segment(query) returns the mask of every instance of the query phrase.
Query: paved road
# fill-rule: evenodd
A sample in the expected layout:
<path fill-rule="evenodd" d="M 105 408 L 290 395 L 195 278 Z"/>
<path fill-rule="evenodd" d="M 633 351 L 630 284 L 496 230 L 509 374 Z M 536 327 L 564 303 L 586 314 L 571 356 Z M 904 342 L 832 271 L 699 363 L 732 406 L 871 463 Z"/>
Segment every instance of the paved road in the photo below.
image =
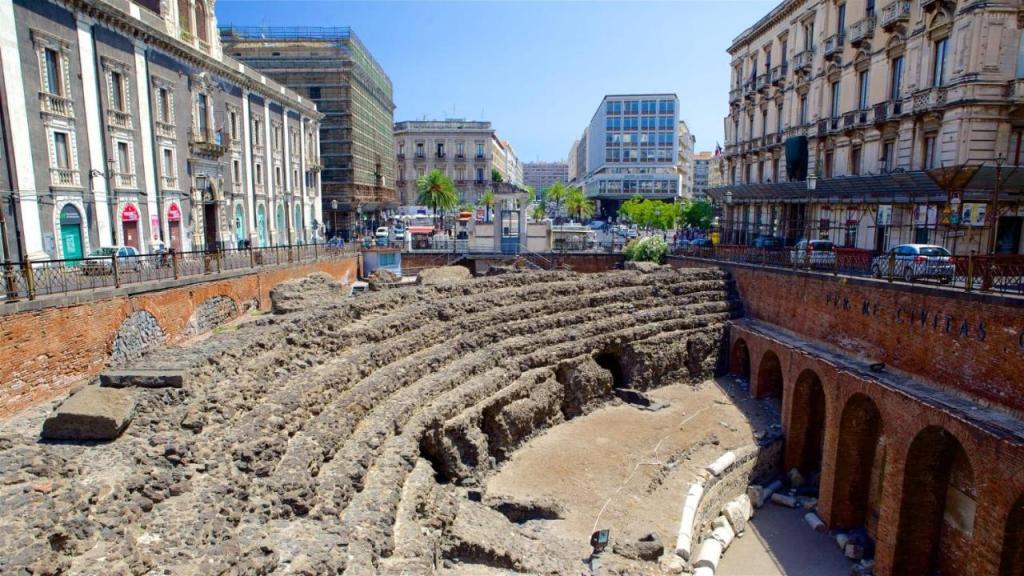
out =
<path fill-rule="evenodd" d="M 753 521 L 753 528 L 749 528 L 744 536 L 733 541 L 723 557 L 716 572 L 716 576 L 849 576 L 852 563 L 842 555 L 833 538 L 813 531 L 802 519 L 802 512 L 774 505 L 769 503 L 757 511 Z"/>

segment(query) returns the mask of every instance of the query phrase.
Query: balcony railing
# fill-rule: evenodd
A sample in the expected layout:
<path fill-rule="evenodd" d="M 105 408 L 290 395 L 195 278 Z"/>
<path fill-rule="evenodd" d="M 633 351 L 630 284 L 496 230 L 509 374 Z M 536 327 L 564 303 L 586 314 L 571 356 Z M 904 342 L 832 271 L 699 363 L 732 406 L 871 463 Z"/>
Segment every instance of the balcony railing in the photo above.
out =
<path fill-rule="evenodd" d="M 219 142 L 215 134 L 209 131 L 194 130 L 189 132 L 189 144 L 193 151 L 219 157 L 223 155 L 227 150 L 227 146 Z"/>
<path fill-rule="evenodd" d="M 435 158 L 439 160 L 442 160 L 446 158 L 446 154 L 444 152 L 440 152 L 435 154 Z"/>
<path fill-rule="evenodd" d="M 156 132 L 158 136 L 169 138 L 175 138 L 176 136 L 175 126 L 172 124 L 158 120 L 155 122 Z"/>
<path fill-rule="evenodd" d="M 770 72 L 770 83 L 773 85 L 779 85 L 784 79 L 787 72 L 788 64 L 783 64 L 778 66 L 773 67 Z"/>
<path fill-rule="evenodd" d="M 77 170 L 61 168 L 50 168 L 51 183 L 55 186 L 80 186 L 79 171 Z"/>
<path fill-rule="evenodd" d="M 850 26 L 848 34 L 851 46 L 858 47 L 863 41 L 872 37 L 876 24 L 876 19 L 875 15 L 871 15 L 855 23 Z"/>
<path fill-rule="evenodd" d="M 265 157 L 265 149 L 263 145 L 258 143 L 254 143 L 252 147 L 252 152 L 254 156 L 261 158 Z"/>
<path fill-rule="evenodd" d="M 841 54 L 845 38 L 845 34 L 839 33 L 828 37 L 825 43 L 824 56 L 827 61 L 833 58 L 837 55 Z"/>
<path fill-rule="evenodd" d="M 466 155 L 463 153 L 458 153 L 455 155 L 455 159 L 459 161 L 463 161 L 466 159 Z"/>
<path fill-rule="evenodd" d="M 48 114 L 70 118 L 74 117 L 73 110 L 72 100 L 66 97 L 44 92 L 40 92 L 40 99 L 41 111 Z"/>
<path fill-rule="evenodd" d="M 114 184 L 116 188 L 127 189 L 136 189 L 136 179 L 134 174 L 128 173 L 114 173 Z"/>
<path fill-rule="evenodd" d="M 162 188 L 166 189 L 173 190 L 177 189 L 177 178 L 172 176 L 161 176 L 161 182 Z M 240 182 L 236 182 L 237 185 L 240 186 Z"/>
<path fill-rule="evenodd" d="M 923 11 L 927 12 L 935 9 L 941 2 L 941 0 L 920 0 L 920 5 Z"/>
<path fill-rule="evenodd" d="M 756 91 L 762 91 L 768 88 L 769 85 L 768 80 L 768 74 L 761 74 L 756 77 L 755 83 Z"/>
<path fill-rule="evenodd" d="M 210 45 L 208 42 L 201 39 L 198 39 L 197 41 L 199 49 L 204 52 L 209 53 L 210 51 Z"/>
<path fill-rule="evenodd" d="M 795 71 L 809 71 L 812 65 L 814 53 L 813 49 L 809 49 L 796 53 L 793 58 L 793 66 Z"/>
<path fill-rule="evenodd" d="M 894 26 L 901 23 L 906 23 L 909 19 L 911 8 L 911 4 L 910 0 L 895 0 L 883 8 L 881 12 L 880 25 L 886 32 L 891 31 Z"/>
<path fill-rule="evenodd" d="M 415 154 L 415 160 L 416 160 L 420 161 L 425 160 L 425 154 L 421 152 L 419 152 Z"/>
<path fill-rule="evenodd" d="M 108 112 L 108 122 L 110 126 L 125 129 L 132 129 L 132 116 L 127 112 L 110 109 Z"/>
<path fill-rule="evenodd" d="M 740 101 L 742 97 L 742 88 L 735 88 L 730 90 L 729 95 L 729 100 L 730 104 L 735 103 Z"/>
<path fill-rule="evenodd" d="M 945 106 L 947 93 L 945 87 L 933 87 L 933 88 L 922 90 L 915 93 L 912 97 L 912 109 L 915 114 L 924 112 Z"/>
<path fill-rule="evenodd" d="M 405 154 L 401 152 L 398 152 L 396 156 L 398 160 L 404 160 L 405 158 Z"/>

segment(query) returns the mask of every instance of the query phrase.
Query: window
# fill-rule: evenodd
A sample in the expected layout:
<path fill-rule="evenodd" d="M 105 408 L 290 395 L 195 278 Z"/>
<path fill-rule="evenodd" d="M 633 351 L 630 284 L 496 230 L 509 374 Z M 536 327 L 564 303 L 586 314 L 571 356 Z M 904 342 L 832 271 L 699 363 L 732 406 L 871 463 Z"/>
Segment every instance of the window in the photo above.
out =
<path fill-rule="evenodd" d="M 799 102 L 799 122 L 801 126 L 807 124 L 807 95 L 801 95 Z"/>
<path fill-rule="evenodd" d="M 674 101 L 670 100 L 660 100 L 659 103 L 659 113 L 664 114 L 674 114 Z"/>
<path fill-rule="evenodd" d="M 254 167 L 254 178 L 256 185 L 262 185 L 262 168 L 261 164 L 256 163 Z"/>
<path fill-rule="evenodd" d="M 890 91 L 889 96 L 892 101 L 896 102 L 900 100 L 901 89 L 903 73 L 904 58 L 901 56 L 891 60 L 890 67 Z"/>
<path fill-rule="evenodd" d="M 279 188 L 282 186 L 282 171 L 280 166 L 275 166 L 275 186 Z"/>
<path fill-rule="evenodd" d="M 892 172 L 894 165 L 895 145 L 893 141 L 890 140 L 883 143 L 881 163 L 884 173 Z"/>
<path fill-rule="evenodd" d="M 117 111 L 125 111 L 125 88 L 123 75 L 118 71 L 112 71 L 110 75 L 111 87 L 111 107 Z"/>
<path fill-rule="evenodd" d="M 202 0 L 197 0 L 195 4 L 195 22 L 197 35 L 201 41 L 205 42 L 209 41 L 207 30 L 206 8 Z"/>
<path fill-rule="evenodd" d="M 875 15 L 875 0 L 866 0 L 866 16 L 871 17 Z"/>
<path fill-rule="evenodd" d="M 160 87 L 158 91 L 159 109 L 159 120 L 166 123 L 171 123 L 170 96 L 169 90 L 164 87 Z"/>
<path fill-rule="evenodd" d="M 814 24 L 812 19 L 804 27 L 804 50 L 808 51 L 813 49 L 814 39 Z"/>
<path fill-rule="evenodd" d="M 829 151 L 825 153 L 825 162 L 824 171 L 826 179 L 833 177 L 834 171 L 834 156 L 833 152 Z"/>
<path fill-rule="evenodd" d="M 756 79 L 758 68 L 758 60 L 757 56 L 754 56 L 751 61 L 750 78 L 752 84 Z"/>
<path fill-rule="evenodd" d="M 240 160 L 233 160 L 232 165 L 232 170 L 233 180 L 236 184 L 241 182 L 240 166 Z"/>
<path fill-rule="evenodd" d="M 1011 165 L 1017 166 L 1021 165 L 1022 157 L 1022 145 L 1024 145 L 1024 130 L 1017 128 L 1011 132 L 1010 142 L 1008 149 L 1008 160 Z"/>
<path fill-rule="evenodd" d="M 173 178 L 175 174 L 174 157 L 172 148 L 163 148 L 163 176 L 166 178 Z"/>
<path fill-rule="evenodd" d="M 862 150 L 860 146 L 851 147 L 850 156 L 850 174 L 855 175 L 859 175 L 861 171 L 861 154 Z"/>
<path fill-rule="evenodd" d="M 439 142 L 437 143 L 436 144 L 436 154 L 438 158 L 444 158 L 445 154 L 445 149 L 444 144 L 443 142 Z"/>
<path fill-rule="evenodd" d="M 839 44 L 842 45 L 842 40 L 845 34 L 846 6 L 845 4 L 840 4 L 837 8 L 837 26 L 836 33 L 839 37 Z"/>
<path fill-rule="evenodd" d="M 117 152 L 117 169 L 120 174 L 127 174 L 131 173 L 129 144 L 127 142 L 119 141 L 116 146 Z"/>
<path fill-rule="evenodd" d="M 934 59 L 933 82 L 933 86 L 942 86 L 945 81 L 945 69 L 947 54 L 948 42 L 948 38 L 943 38 L 935 42 L 934 47 Z"/>
<path fill-rule="evenodd" d="M 477 167 L 476 170 L 475 178 L 477 182 L 482 182 L 484 179 L 483 168 Z"/>
<path fill-rule="evenodd" d="M 859 73 L 859 89 L 858 108 L 861 110 L 866 110 L 869 105 L 869 72 L 866 70 Z"/>
<path fill-rule="evenodd" d="M 54 132 L 53 136 L 55 155 L 56 169 L 67 170 L 71 169 L 68 134 L 64 132 Z"/>
<path fill-rule="evenodd" d="M 768 131 L 768 113 L 767 109 L 762 111 L 761 126 L 761 135 L 763 136 L 767 135 Z"/>
<path fill-rule="evenodd" d="M 309 87 L 308 91 L 310 99 L 317 100 L 321 98 L 321 87 Z"/>
<path fill-rule="evenodd" d="M 234 111 L 232 111 L 229 116 L 230 120 L 230 136 L 233 141 L 239 139 L 237 127 L 237 113 Z"/>
<path fill-rule="evenodd" d="M 1024 78 L 1024 30 L 1021 30 L 1019 36 L 1019 44 L 1016 68 L 1016 78 Z"/>
<path fill-rule="evenodd" d="M 464 142 L 457 142 L 457 156 L 460 157 L 464 157 L 465 153 L 465 149 Z"/>
<path fill-rule="evenodd" d="M 63 79 L 61 68 L 61 57 L 58 51 L 50 48 L 46 48 L 44 56 L 45 65 L 46 90 L 51 94 L 64 96 Z"/>
<path fill-rule="evenodd" d="M 197 127 L 199 134 L 206 135 L 208 131 L 208 105 L 207 96 L 200 92 L 197 96 Z"/>
<path fill-rule="evenodd" d="M 831 83 L 831 103 L 830 116 L 833 118 L 837 118 L 840 113 L 840 100 L 841 96 L 840 87 L 840 81 L 836 81 Z"/>
<path fill-rule="evenodd" d="M 252 130 L 253 134 L 252 139 L 255 146 L 261 145 L 262 141 L 262 133 L 260 129 L 260 120 L 254 117 L 252 120 Z"/>
<path fill-rule="evenodd" d="M 404 142 L 400 142 L 399 141 L 397 154 L 400 156 L 404 156 L 405 153 L 404 148 Z"/>
<path fill-rule="evenodd" d="M 784 113 L 783 104 L 784 103 L 780 102 L 777 107 L 776 114 L 776 120 L 777 122 L 776 131 L 781 135 L 784 129 Z"/>
<path fill-rule="evenodd" d="M 786 66 L 788 63 L 788 38 L 781 41 L 780 51 L 781 63 L 782 66 Z"/>
<path fill-rule="evenodd" d="M 424 143 L 420 142 L 416 142 L 416 151 L 415 153 L 417 157 L 424 157 L 425 153 L 424 151 L 425 149 Z"/>
<path fill-rule="evenodd" d="M 937 153 L 935 143 L 936 145 L 936 140 L 935 136 L 927 136 L 924 138 L 923 155 L 923 162 L 922 162 L 924 169 L 931 169 L 935 167 L 936 161 L 935 163 Z"/>
<path fill-rule="evenodd" d="M 483 143 L 478 142 L 477 144 L 476 142 L 476 155 L 479 159 L 484 157 L 484 147 Z"/>

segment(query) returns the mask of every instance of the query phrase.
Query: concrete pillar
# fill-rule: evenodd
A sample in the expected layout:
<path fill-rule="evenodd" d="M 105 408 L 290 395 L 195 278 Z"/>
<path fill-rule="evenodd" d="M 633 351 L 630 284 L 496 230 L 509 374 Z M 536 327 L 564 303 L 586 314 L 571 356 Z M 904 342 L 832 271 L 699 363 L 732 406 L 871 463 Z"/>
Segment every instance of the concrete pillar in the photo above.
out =
<path fill-rule="evenodd" d="M 89 146 L 89 164 L 92 169 L 105 172 L 107 168 L 103 153 L 104 141 L 101 125 L 99 95 L 96 71 L 96 63 L 92 31 L 93 20 L 78 13 L 77 26 L 78 44 L 84 96 L 84 113 L 86 124 L 86 135 Z M 100 245 L 113 242 L 109 209 L 107 179 L 101 175 L 93 178 L 90 174 L 89 179 L 93 191 L 95 208 L 94 213 Z"/>
<path fill-rule="evenodd" d="M 160 236 L 159 228 L 162 217 L 157 201 L 157 185 L 154 158 L 153 132 L 151 118 L 151 96 L 150 83 L 148 79 L 148 65 L 145 53 L 145 45 L 140 41 L 134 42 L 135 70 L 139 112 L 139 131 L 142 149 L 143 183 L 142 188 L 146 196 L 146 201 L 149 217 L 143 228 L 149 230 L 149 241 L 150 247 Z M 156 216 L 156 226 L 152 226 Z M 142 251 L 147 251 L 145 244 Z"/>
<path fill-rule="evenodd" d="M 27 102 L 38 103 L 38 98 L 26 98 L 14 15 L 13 0 L 0 0 L 0 57 L 2 61 L 5 90 L 5 99 L 9 115 L 15 185 L 13 188 L 18 197 L 25 254 L 39 256 L 43 251 L 42 236 L 38 206 L 37 184 L 34 171 L 35 160 L 31 153 L 32 148 L 28 120 Z M 37 108 L 34 113 L 40 113 Z"/>
<path fill-rule="evenodd" d="M 264 188 L 268 201 L 266 206 L 267 218 L 266 226 L 268 231 L 267 238 L 268 245 L 275 245 L 277 236 L 276 225 L 276 216 L 274 178 L 274 172 L 272 154 L 271 128 L 269 106 L 269 99 L 263 98 L 263 106 L 264 156 L 263 160 L 264 172 Z"/>
<path fill-rule="evenodd" d="M 294 184 L 291 181 L 290 137 L 288 126 L 289 115 L 289 110 L 285 108 L 282 115 L 283 162 L 282 163 L 284 190 L 284 198 L 289 201 L 292 197 Z M 295 231 L 292 203 L 285 201 L 285 239 L 286 243 L 291 244 L 295 243 L 299 232 Z"/>
<path fill-rule="evenodd" d="M 249 100 L 250 90 L 242 89 L 242 107 L 241 120 L 243 131 L 243 138 L 242 143 L 246 197 L 245 220 L 243 224 L 247 230 L 247 237 L 251 243 L 256 234 L 255 225 L 255 207 L 251 129 L 250 106 Z"/>

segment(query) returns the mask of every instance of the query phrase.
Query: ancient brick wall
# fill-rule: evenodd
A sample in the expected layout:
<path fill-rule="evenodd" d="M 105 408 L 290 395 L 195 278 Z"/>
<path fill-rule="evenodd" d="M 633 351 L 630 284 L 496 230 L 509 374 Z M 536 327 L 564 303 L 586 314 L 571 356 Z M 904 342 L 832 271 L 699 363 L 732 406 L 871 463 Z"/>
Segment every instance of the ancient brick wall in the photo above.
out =
<path fill-rule="evenodd" d="M 55 299 L 51 305 L 40 300 L 34 309 L 4 314 L 0 308 L 0 401 L 0 417 L 65 393 L 73 384 L 96 375 L 110 360 L 115 341 L 127 318 L 143 310 L 155 319 L 167 342 L 172 344 L 186 337 L 190 320 L 203 304 L 212 298 L 230 298 L 241 311 L 249 302 L 256 302 L 261 309 L 269 309 L 269 291 L 275 284 L 315 272 L 324 272 L 345 283 L 356 280 L 357 257 L 350 258 L 269 269 L 208 281 L 185 280 L 166 283 L 158 289 L 133 287 L 120 290 L 116 295 L 92 299 L 86 294 L 73 300 Z M 126 353 L 149 341 L 156 331 L 147 324 L 141 327 L 130 321 L 120 335 Z"/>
<path fill-rule="evenodd" d="M 955 388 L 986 401 L 1024 412 L 1024 306 L 1024 299 L 1003 297 L 922 286 L 894 284 L 878 281 L 736 265 L 725 265 L 734 278 L 746 315 L 840 347 L 850 354 L 882 362 L 922 377 L 941 386 Z M 676 266 L 707 265 L 696 261 L 670 258 L 670 263 Z"/>

